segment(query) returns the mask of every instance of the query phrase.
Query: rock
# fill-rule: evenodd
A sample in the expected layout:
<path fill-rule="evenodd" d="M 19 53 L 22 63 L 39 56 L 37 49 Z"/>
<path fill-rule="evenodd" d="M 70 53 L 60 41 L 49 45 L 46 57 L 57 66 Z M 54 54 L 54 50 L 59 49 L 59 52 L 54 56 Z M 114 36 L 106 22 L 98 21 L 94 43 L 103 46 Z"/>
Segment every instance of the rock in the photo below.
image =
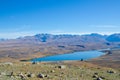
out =
<path fill-rule="evenodd" d="M 23 80 L 25 79 L 25 74 L 24 76 L 21 72 L 18 76 Z"/>
<path fill-rule="evenodd" d="M 93 75 L 93 78 L 98 78 L 98 75 Z"/>
<path fill-rule="evenodd" d="M 39 64 L 39 62 L 37 62 L 33 61 L 32 64 Z"/>
<path fill-rule="evenodd" d="M 58 66 L 58 68 L 63 69 L 67 67 L 63 65 L 59 65 L 61 66 Z"/>
<path fill-rule="evenodd" d="M 31 73 L 26 76 L 28 77 L 35 77 L 35 74 Z"/>
<path fill-rule="evenodd" d="M 52 70 L 49 72 L 53 73 L 56 71 Z"/>
<path fill-rule="evenodd" d="M 98 73 L 96 71 L 92 77 L 94 78 L 98 78 Z"/>
<path fill-rule="evenodd" d="M 44 78 L 45 77 L 44 74 L 38 74 L 38 78 Z"/>
<path fill-rule="evenodd" d="M 100 77 L 100 78 L 105 79 L 105 77 L 101 76 Z"/>
<path fill-rule="evenodd" d="M 1 72 L 0 75 L 6 75 L 6 73 L 5 72 Z"/>
<path fill-rule="evenodd" d="M 45 75 L 45 77 L 49 77 L 49 75 Z"/>
<path fill-rule="evenodd" d="M 103 80 L 103 79 L 99 77 L 100 78 L 95 79 L 98 80 Z"/>
<path fill-rule="evenodd" d="M 98 75 L 98 73 L 96 72 L 93 74 Z"/>
<path fill-rule="evenodd" d="M 110 71 L 107 71 L 107 73 L 116 73 L 116 72 L 112 70 L 108 70 Z"/>

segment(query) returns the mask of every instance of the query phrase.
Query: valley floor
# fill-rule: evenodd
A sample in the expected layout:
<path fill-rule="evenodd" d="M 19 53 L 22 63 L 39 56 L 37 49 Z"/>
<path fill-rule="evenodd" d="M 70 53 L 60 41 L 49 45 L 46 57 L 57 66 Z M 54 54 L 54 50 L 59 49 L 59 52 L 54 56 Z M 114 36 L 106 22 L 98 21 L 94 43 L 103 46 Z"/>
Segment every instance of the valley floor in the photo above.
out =
<path fill-rule="evenodd" d="M 117 50 L 112 50 L 111 49 L 110 54 L 105 55 L 95 59 L 93 59 L 89 61 L 88 62 L 101 66 L 108 67 L 120 70 L 120 50 L 119 49 Z"/>

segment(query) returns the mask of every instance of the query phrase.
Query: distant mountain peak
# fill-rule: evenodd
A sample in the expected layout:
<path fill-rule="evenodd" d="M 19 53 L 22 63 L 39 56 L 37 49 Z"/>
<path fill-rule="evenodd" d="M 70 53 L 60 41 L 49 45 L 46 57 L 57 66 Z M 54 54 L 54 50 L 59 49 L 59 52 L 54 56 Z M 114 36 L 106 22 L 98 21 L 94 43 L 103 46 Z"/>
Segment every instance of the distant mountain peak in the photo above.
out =
<path fill-rule="evenodd" d="M 113 34 L 107 37 L 106 40 L 107 40 L 111 42 L 120 42 L 120 33 L 117 33 Z"/>

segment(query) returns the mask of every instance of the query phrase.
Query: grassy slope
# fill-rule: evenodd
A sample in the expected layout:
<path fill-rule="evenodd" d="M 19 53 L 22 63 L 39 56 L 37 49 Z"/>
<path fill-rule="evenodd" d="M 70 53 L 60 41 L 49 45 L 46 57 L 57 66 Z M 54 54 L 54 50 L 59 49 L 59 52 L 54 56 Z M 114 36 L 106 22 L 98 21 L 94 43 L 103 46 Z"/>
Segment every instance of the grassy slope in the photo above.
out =
<path fill-rule="evenodd" d="M 114 70 L 110 68 L 104 68 L 99 66 L 84 62 L 79 62 L 79 61 L 77 62 L 66 62 L 57 64 L 55 63 L 42 63 L 38 64 L 24 63 L 15 63 L 12 65 L 0 65 L 0 72 L 5 72 L 9 75 L 7 76 L 2 76 L 1 75 L 0 80 L 23 80 L 18 77 L 15 77 L 20 73 L 21 73 L 25 75 L 25 73 L 34 73 L 36 76 L 32 78 L 26 77 L 26 79 L 24 80 L 71 80 L 69 79 L 75 80 L 73 79 L 78 80 L 94 80 L 97 78 L 93 78 L 94 73 L 98 73 L 98 76 L 101 76 L 105 78 L 104 80 L 119 80 L 120 78 L 118 70 L 116 73 L 109 74 L 111 73 L 107 73 L 107 70 Z M 49 76 L 42 79 L 43 78 L 37 78 L 37 76 L 40 72 L 41 73 L 45 75 L 49 75 Z M 60 69 L 55 66 L 61 65 L 61 64 L 66 66 L 66 68 L 64 69 Z M 14 72 L 14 77 L 11 77 L 9 76 L 10 72 Z M 54 72 L 50 72 L 53 70 L 54 70 Z"/>

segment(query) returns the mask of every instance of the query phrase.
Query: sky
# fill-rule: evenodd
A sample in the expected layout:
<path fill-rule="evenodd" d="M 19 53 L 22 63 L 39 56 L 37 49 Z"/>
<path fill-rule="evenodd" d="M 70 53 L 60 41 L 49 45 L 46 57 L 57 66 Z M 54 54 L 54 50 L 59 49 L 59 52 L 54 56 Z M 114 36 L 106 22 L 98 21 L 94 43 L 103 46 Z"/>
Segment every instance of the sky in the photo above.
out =
<path fill-rule="evenodd" d="M 0 38 L 16 38 L 22 36 L 29 36 L 34 35 L 40 33 L 59 34 L 82 34 L 95 33 L 106 34 L 119 33 L 120 29 L 120 0 L 0 0 Z"/>

